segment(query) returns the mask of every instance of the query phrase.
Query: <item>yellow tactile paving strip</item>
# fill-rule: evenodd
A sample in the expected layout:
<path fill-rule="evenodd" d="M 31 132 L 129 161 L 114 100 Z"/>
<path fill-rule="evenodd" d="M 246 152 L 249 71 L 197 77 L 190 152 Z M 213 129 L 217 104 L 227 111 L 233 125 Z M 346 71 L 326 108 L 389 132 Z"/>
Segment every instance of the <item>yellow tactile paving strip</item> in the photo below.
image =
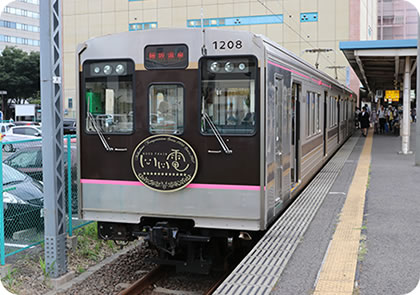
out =
<path fill-rule="evenodd" d="M 346 200 L 340 215 L 340 219 L 335 232 L 322 267 L 315 290 L 314 295 L 352 295 L 353 293 L 355 275 L 356 271 L 361 229 L 362 227 L 365 197 L 369 174 L 369 170 L 371 159 L 371 154 L 373 138 L 372 133 L 374 132 L 369 132 L 364 145 L 355 173 L 353 180 L 348 192 Z"/>

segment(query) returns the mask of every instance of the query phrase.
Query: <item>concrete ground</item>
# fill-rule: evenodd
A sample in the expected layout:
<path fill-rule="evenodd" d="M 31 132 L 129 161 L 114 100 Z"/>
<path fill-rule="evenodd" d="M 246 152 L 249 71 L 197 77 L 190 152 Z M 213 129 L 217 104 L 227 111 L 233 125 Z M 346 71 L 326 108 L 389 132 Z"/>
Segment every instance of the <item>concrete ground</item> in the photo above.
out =
<path fill-rule="evenodd" d="M 334 183 L 314 219 L 305 234 L 302 242 L 297 248 L 282 274 L 271 294 L 286 295 L 298 295 L 312 294 L 324 257 L 337 224 L 339 215 L 344 203 L 346 195 L 351 183 L 365 139 L 360 137 L 355 147 Z"/>
<path fill-rule="evenodd" d="M 367 193 L 367 201 L 365 209 L 366 214 L 365 219 L 367 240 L 366 245 L 368 251 L 365 258 L 360 264 L 359 272 L 360 294 L 407 294 L 415 288 L 420 278 L 420 167 L 414 165 L 414 154 L 408 156 L 397 154 L 401 149 L 401 137 L 382 135 L 375 135 L 373 143 L 370 184 Z M 415 148 L 414 136 L 411 136 L 411 151 Z M 414 134 L 414 124 L 411 124 L 412 134 Z"/>
<path fill-rule="evenodd" d="M 407 156 L 398 154 L 401 149 L 401 137 L 389 135 L 374 135 L 369 183 L 366 194 L 365 213 L 362 235 L 366 236 L 365 255 L 360 255 L 356 274 L 355 293 L 363 295 L 377 294 L 386 295 L 407 294 L 415 288 L 420 278 L 420 167 L 414 167 L 414 155 Z M 356 168 L 365 139 L 361 137 L 306 233 L 303 240 L 288 263 L 283 273 L 271 294 L 312 294 L 327 250 L 338 221 L 338 216 L 342 208 Z M 414 149 L 414 136 L 411 140 L 411 148 Z"/>

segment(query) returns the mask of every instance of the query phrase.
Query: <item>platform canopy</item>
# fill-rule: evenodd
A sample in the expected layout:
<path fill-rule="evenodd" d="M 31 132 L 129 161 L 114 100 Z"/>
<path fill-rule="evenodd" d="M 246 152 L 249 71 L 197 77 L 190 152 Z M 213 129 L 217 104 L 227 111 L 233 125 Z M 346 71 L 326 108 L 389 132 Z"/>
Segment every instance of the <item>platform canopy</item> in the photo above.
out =
<path fill-rule="evenodd" d="M 408 39 L 404 40 L 385 40 L 363 41 L 352 41 L 340 42 L 340 47 L 353 69 L 356 73 L 365 88 L 372 92 L 376 90 L 382 90 L 399 88 L 403 79 L 405 64 L 405 57 L 410 57 L 411 88 L 415 90 L 416 84 L 416 73 L 417 39 Z"/>

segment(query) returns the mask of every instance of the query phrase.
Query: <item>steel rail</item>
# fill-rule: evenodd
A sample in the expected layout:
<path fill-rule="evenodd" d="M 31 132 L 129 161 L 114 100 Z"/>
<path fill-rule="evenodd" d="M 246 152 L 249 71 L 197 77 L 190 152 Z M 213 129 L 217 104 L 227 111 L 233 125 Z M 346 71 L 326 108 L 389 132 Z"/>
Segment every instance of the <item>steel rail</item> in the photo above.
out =
<path fill-rule="evenodd" d="M 167 273 L 168 269 L 165 267 L 161 266 L 157 266 L 157 267 L 141 278 L 135 282 L 128 288 L 120 292 L 119 295 L 137 295 L 142 294 L 142 292 L 149 288 L 151 285 L 163 277 L 163 275 Z"/>
<path fill-rule="evenodd" d="M 220 279 L 207 290 L 204 294 L 205 295 L 212 295 L 215 290 L 223 283 L 228 276 L 233 270 L 234 269 L 231 269 L 228 271 L 223 275 L 222 275 Z"/>

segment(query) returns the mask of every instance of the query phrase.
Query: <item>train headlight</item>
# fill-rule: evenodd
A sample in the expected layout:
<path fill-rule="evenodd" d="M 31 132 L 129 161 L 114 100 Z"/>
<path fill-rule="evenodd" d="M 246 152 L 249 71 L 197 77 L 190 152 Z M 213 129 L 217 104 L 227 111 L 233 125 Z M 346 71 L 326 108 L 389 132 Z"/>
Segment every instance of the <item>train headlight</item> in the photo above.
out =
<path fill-rule="evenodd" d="M 113 69 L 112 68 L 110 65 L 105 65 L 104 69 L 103 70 L 103 71 L 105 75 L 109 75 L 111 74 Z"/>
<path fill-rule="evenodd" d="M 240 63 L 238 66 L 239 70 L 243 71 L 244 70 L 246 69 L 246 65 L 244 63 Z"/>
<path fill-rule="evenodd" d="M 102 69 L 98 66 L 97 65 L 94 69 L 94 72 L 95 74 L 99 74 L 101 70 Z"/>
<path fill-rule="evenodd" d="M 230 62 L 227 62 L 225 65 L 225 71 L 228 72 L 232 72 L 234 69 L 234 64 Z"/>
<path fill-rule="evenodd" d="M 125 69 L 123 65 L 121 64 L 119 64 L 117 65 L 115 70 L 117 74 L 122 75 L 124 73 Z"/>
<path fill-rule="evenodd" d="M 211 62 L 210 69 L 211 71 L 215 73 L 220 71 L 220 64 L 217 62 L 213 62 L 212 64 Z"/>

